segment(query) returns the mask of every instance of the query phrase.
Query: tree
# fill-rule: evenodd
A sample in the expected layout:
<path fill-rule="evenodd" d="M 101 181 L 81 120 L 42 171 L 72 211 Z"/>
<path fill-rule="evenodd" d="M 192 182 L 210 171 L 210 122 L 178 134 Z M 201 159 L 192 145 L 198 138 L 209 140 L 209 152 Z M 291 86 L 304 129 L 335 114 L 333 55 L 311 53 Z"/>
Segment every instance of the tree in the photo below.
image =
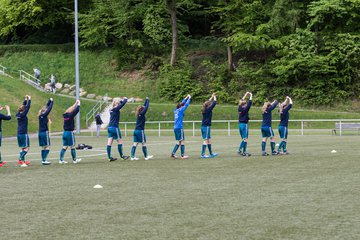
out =
<path fill-rule="evenodd" d="M 172 37 L 172 43 L 171 58 L 170 63 L 173 67 L 175 65 L 176 61 L 178 42 L 178 29 L 177 25 L 176 8 L 176 0 L 166 0 L 167 7 L 168 7 L 171 18 Z"/>

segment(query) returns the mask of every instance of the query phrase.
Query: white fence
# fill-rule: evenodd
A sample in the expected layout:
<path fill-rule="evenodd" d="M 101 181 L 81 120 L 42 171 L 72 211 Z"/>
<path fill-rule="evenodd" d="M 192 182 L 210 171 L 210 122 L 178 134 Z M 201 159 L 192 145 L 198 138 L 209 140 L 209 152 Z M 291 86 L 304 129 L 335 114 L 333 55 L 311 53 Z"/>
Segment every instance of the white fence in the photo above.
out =
<path fill-rule="evenodd" d="M 20 80 L 22 80 L 29 83 L 30 84 L 37 88 L 40 88 L 41 81 L 30 74 L 22 70 L 19 70 L 20 78 Z"/>
<path fill-rule="evenodd" d="M 107 101 L 108 96 L 107 92 L 94 106 L 86 115 L 86 120 L 85 118 L 86 123 L 86 127 L 89 127 L 90 123 L 95 119 L 95 116 L 97 112 L 101 112 L 103 110 L 103 106 L 108 104 L 108 99 Z"/>
<path fill-rule="evenodd" d="M 352 135 L 356 134 L 360 135 L 360 119 L 305 119 L 301 120 L 289 120 L 289 130 L 290 134 L 305 136 L 303 135 L 338 135 L 340 136 L 352 134 Z M 239 134 L 238 125 L 238 120 L 213 120 L 211 129 L 213 134 L 220 134 L 230 136 Z M 173 121 L 148 121 L 146 124 L 146 132 L 161 136 L 168 135 L 172 135 L 173 131 Z M 201 121 L 184 121 L 184 131 L 193 136 L 200 136 Z M 124 136 L 132 135 L 136 122 L 120 122 L 119 126 Z M 249 120 L 249 130 L 251 133 L 260 134 L 261 120 Z M 273 120 L 273 126 L 275 134 L 277 135 L 277 127 L 280 120 Z M 349 123 L 353 123 L 354 127 L 349 128 Z"/>

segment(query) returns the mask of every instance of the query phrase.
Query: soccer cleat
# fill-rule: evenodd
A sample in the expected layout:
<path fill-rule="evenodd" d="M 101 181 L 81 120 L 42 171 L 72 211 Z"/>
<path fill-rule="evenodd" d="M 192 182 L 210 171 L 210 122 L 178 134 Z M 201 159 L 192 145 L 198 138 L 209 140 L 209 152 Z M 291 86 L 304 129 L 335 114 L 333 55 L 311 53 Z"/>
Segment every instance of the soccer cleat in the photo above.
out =
<path fill-rule="evenodd" d="M 108 160 L 109 162 L 116 161 L 118 159 L 116 158 L 110 157 Z"/>
<path fill-rule="evenodd" d="M 171 158 L 176 159 L 178 158 L 175 154 L 171 154 Z"/>
<path fill-rule="evenodd" d="M 238 150 L 237 153 L 240 155 L 244 154 L 241 152 L 243 151 Z"/>
<path fill-rule="evenodd" d="M 59 160 L 59 164 L 67 164 L 68 162 L 61 160 Z"/>
<path fill-rule="evenodd" d="M 0 167 L 3 167 L 7 162 L 6 161 L 2 161 L 0 164 Z"/>
<path fill-rule="evenodd" d="M 129 159 L 130 157 L 131 156 L 127 156 L 123 155 L 125 156 L 121 157 L 120 156 L 120 160 L 124 161 L 125 160 Z"/>
<path fill-rule="evenodd" d="M 202 160 L 203 159 L 206 158 L 210 158 L 210 156 L 206 155 L 201 155 Z"/>
<path fill-rule="evenodd" d="M 244 153 L 241 155 L 246 157 L 247 156 L 251 156 L 251 154 L 249 153 Z"/>
<path fill-rule="evenodd" d="M 190 157 L 185 155 L 180 157 L 182 158 L 180 159 L 188 159 Z"/>
<path fill-rule="evenodd" d="M 19 166 L 21 167 L 25 167 L 29 166 L 25 163 L 24 163 Z"/>
<path fill-rule="evenodd" d="M 42 161 L 42 165 L 51 165 L 51 162 L 47 161 Z"/>
<path fill-rule="evenodd" d="M 265 152 L 262 152 L 262 156 L 269 156 L 269 154 Z"/>
<path fill-rule="evenodd" d="M 275 151 L 270 154 L 274 155 L 278 155 L 278 152 Z"/>
<path fill-rule="evenodd" d="M 80 159 L 77 159 L 73 160 L 73 164 L 77 164 L 77 163 L 81 162 L 82 159 L 78 158 Z"/>
<path fill-rule="evenodd" d="M 30 165 L 30 161 L 25 161 L 19 160 L 16 162 L 20 165 L 24 164 L 29 165 Z"/>
<path fill-rule="evenodd" d="M 280 154 L 284 155 L 288 155 L 290 153 L 286 151 L 285 151 Z"/>
<path fill-rule="evenodd" d="M 136 161 L 140 159 L 136 157 L 131 157 L 131 161 Z"/>
<path fill-rule="evenodd" d="M 153 158 L 153 155 L 148 155 L 145 159 L 145 160 L 149 160 Z"/>
<path fill-rule="evenodd" d="M 214 154 L 210 154 L 210 158 L 214 158 L 214 157 L 218 156 L 218 153 L 212 153 Z"/>

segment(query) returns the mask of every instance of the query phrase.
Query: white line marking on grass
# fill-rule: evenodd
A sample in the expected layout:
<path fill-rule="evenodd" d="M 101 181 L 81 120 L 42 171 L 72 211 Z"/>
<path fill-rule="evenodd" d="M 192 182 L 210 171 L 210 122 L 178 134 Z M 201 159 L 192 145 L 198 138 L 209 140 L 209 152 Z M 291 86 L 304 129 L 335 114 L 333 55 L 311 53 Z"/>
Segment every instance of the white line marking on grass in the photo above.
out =
<path fill-rule="evenodd" d="M 106 150 L 99 148 L 93 148 L 95 149 L 83 150 L 77 150 L 77 153 L 91 152 L 92 151 L 101 152 L 103 153 L 85 155 L 77 154 L 77 157 L 81 158 L 85 158 L 98 156 L 107 155 L 107 154 Z M 151 146 L 167 144 L 175 144 L 172 142 L 160 142 L 152 144 L 147 144 L 147 146 Z M 18 154 L 12 154 L 8 155 L 3 155 L 3 158 L 18 156 L 20 155 Z M 33 153 L 29 153 L 25 156 L 32 155 L 38 155 L 41 153 L 39 152 L 31 152 Z M 51 158 L 46 158 L 49 160 L 59 160 L 59 157 L 53 157 Z M 53 154 L 55 153 L 59 154 L 61 152 L 59 151 L 51 151 L 49 152 Z M 43 159 L 30 159 L 30 161 L 40 161 Z M 65 157 L 63 158 L 65 159 L 73 159 L 69 156 Z M 11 161 L 6 161 L 9 162 L 17 162 L 17 160 L 9 160 Z M 198 142 L 196 141 L 186 141 L 189 142 Z"/>

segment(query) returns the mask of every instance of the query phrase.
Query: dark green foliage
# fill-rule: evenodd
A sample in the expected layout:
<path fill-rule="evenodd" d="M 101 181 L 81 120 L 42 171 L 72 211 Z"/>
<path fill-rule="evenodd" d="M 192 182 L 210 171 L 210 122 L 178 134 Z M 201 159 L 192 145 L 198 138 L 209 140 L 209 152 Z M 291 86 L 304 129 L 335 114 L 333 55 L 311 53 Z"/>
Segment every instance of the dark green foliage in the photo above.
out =
<path fill-rule="evenodd" d="M 119 70 L 136 70 L 146 68 L 151 74 L 154 88 L 160 89 L 164 100 L 178 100 L 188 93 L 193 95 L 194 99 L 205 100 L 211 92 L 216 92 L 223 102 L 234 103 L 247 91 L 253 91 L 256 104 L 289 95 L 305 104 L 316 105 L 330 105 L 336 102 L 357 98 L 360 94 L 360 10 L 360 0 L 221 0 L 217 1 L 191 0 L 164 1 L 146 0 L 91 0 L 87 2 L 80 0 L 80 34 L 82 47 L 90 48 L 111 46 Z M 62 42 L 72 37 L 73 12 L 72 7 L 73 1 L 44 1 L 40 0 L 22 1 L 0 0 L 0 42 L 31 43 Z M 169 7 L 170 2 L 175 6 L 178 30 L 177 63 L 173 68 L 163 64 L 169 62 L 172 43 L 172 28 Z M 5 52 L 24 51 L 28 49 L 32 51 L 72 51 L 73 46 L 60 47 L 47 45 L 43 48 L 36 46 L 18 46 L 0 47 L 0 55 L 4 56 Z M 232 51 L 227 58 L 227 49 Z"/>
<path fill-rule="evenodd" d="M 0 56 L 4 56 L 5 52 L 7 54 L 19 52 L 28 52 L 26 51 L 33 52 L 59 52 L 57 51 L 64 52 L 73 52 L 75 48 L 75 47 L 73 43 L 69 43 L 67 44 L 42 44 L 44 45 L 36 44 L 32 45 L 28 44 L 29 45 L 0 45 Z"/>
<path fill-rule="evenodd" d="M 200 84 L 196 81 L 198 80 L 192 78 L 192 69 L 190 65 L 186 62 L 181 66 L 173 67 L 170 65 L 165 65 L 160 68 L 160 72 L 159 81 L 161 81 L 161 87 L 160 92 L 162 97 L 169 100 L 174 101 L 179 101 L 183 99 L 187 94 L 190 94 L 194 100 L 201 99 L 203 91 Z"/>

